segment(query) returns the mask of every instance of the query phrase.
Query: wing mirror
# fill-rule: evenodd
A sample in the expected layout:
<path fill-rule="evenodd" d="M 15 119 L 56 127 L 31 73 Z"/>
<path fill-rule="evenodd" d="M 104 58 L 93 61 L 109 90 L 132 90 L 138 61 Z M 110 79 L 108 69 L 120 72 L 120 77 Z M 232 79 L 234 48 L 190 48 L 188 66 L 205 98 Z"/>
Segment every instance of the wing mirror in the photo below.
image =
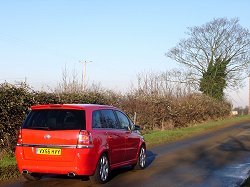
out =
<path fill-rule="evenodd" d="M 141 127 L 139 125 L 135 125 L 133 124 L 129 126 L 128 125 L 128 130 L 131 131 L 137 131 L 141 130 Z"/>
<path fill-rule="evenodd" d="M 137 131 L 141 130 L 141 127 L 139 125 L 134 125 L 134 130 L 139 130 Z"/>
<path fill-rule="evenodd" d="M 134 131 L 139 130 L 137 131 L 141 130 L 140 126 L 138 125 L 131 124 L 133 125 L 130 125 L 128 129 L 131 131 Z"/>

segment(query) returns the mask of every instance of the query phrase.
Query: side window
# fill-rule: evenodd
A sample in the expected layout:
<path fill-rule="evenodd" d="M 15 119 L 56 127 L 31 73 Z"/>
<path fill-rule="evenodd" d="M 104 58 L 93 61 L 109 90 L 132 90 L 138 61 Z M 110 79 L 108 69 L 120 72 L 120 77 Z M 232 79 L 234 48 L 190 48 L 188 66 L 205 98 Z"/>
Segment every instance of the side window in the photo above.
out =
<path fill-rule="evenodd" d="M 100 111 L 94 111 L 92 114 L 92 128 L 102 128 L 103 124 L 102 126 L 102 120 Z"/>
<path fill-rule="evenodd" d="M 101 110 L 102 116 L 104 120 L 104 126 L 101 128 L 115 128 L 117 122 L 116 119 L 115 115 L 113 111 L 114 110 Z"/>
<path fill-rule="evenodd" d="M 115 111 L 117 115 L 119 121 L 120 127 L 120 128 L 124 129 L 128 129 L 129 124 L 130 126 L 130 121 L 127 117 L 126 115 L 119 111 Z"/>

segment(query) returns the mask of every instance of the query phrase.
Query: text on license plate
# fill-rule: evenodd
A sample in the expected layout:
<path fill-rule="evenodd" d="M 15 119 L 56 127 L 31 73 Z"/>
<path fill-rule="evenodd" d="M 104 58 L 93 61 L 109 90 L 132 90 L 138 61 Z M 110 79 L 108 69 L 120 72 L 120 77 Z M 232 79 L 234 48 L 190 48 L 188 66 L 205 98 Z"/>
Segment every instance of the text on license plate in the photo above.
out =
<path fill-rule="evenodd" d="M 36 154 L 40 154 L 51 155 L 61 155 L 61 149 L 46 148 L 37 148 L 36 150 Z"/>

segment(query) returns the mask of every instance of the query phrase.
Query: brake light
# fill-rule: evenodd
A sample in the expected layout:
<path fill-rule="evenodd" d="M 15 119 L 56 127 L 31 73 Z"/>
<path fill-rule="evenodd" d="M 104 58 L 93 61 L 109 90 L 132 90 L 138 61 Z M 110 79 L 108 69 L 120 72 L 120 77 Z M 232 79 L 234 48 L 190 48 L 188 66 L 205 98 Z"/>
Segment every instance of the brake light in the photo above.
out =
<path fill-rule="evenodd" d="M 23 143 L 22 138 L 22 131 L 20 129 L 18 132 L 17 145 L 21 145 Z"/>
<path fill-rule="evenodd" d="M 81 148 L 86 147 L 84 148 L 89 147 L 93 147 L 93 141 L 92 136 L 90 132 L 85 130 L 81 130 L 78 136 L 78 143 L 77 148 Z"/>

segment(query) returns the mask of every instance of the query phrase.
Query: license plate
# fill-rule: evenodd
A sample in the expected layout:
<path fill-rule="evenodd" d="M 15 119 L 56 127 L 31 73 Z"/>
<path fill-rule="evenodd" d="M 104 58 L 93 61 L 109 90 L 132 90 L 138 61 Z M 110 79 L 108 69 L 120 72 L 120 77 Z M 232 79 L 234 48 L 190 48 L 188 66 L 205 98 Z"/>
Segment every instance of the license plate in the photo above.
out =
<path fill-rule="evenodd" d="M 61 149 L 46 148 L 37 148 L 36 150 L 36 154 L 49 155 L 61 155 Z"/>

